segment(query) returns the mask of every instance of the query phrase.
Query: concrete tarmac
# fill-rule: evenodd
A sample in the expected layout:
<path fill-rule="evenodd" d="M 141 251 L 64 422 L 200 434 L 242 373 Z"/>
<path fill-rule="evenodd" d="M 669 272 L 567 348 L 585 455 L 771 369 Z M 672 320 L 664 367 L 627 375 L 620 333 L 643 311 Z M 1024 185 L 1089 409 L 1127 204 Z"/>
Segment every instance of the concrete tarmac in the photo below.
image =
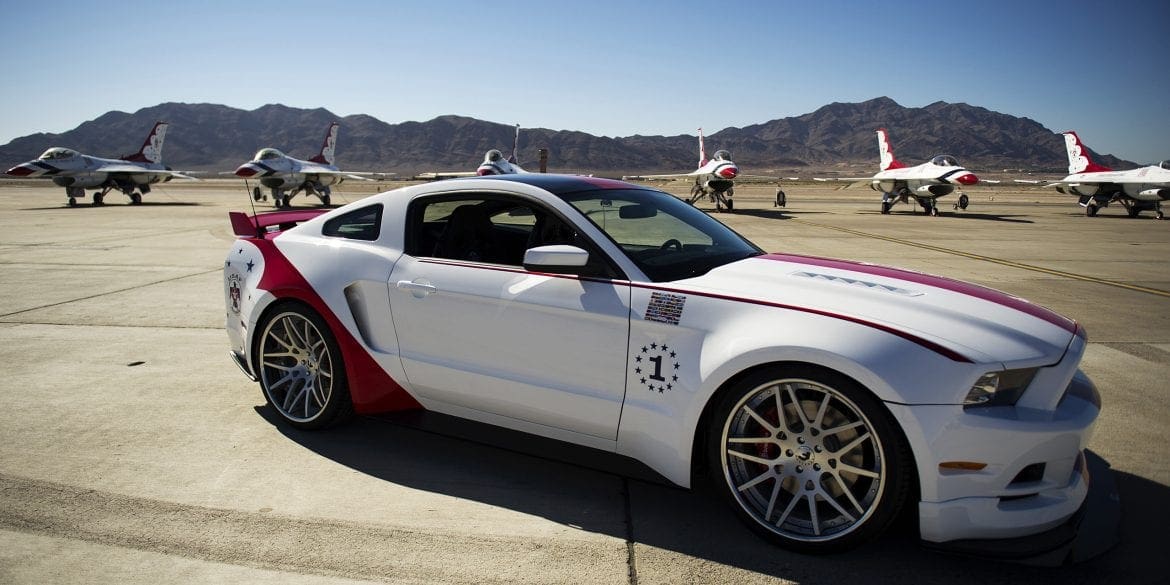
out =
<path fill-rule="evenodd" d="M 772 207 L 773 186 L 737 185 L 736 213 L 716 216 L 769 251 L 829 256 L 904 267 L 985 284 L 1046 306 L 1084 323 L 1091 339 L 1082 367 L 1098 385 L 1105 405 L 1089 448 L 1114 468 L 1122 503 L 1121 542 L 1107 554 L 1071 567 L 1045 568 L 939 554 L 918 546 L 912 526 L 901 526 L 880 540 L 844 554 L 816 558 L 787 552 L 758 539 L 709 493 L 665 486 L 621 459 L 449 420 L 446 432 L 385 419 L 362 419 L 338 429 L 310 434 L 286 428 L 266 407 L 258 386 L 242 376 L 226 355 L 221 267 L 232 239 L 226 211 L 250 209 L 242 181 L 212 181 L 161 185 L 136 206 L 114 193 L 103 207 L 66 207 L 63 190 L 47 183 L 0 181 L 0 501 L 0 583 L 807 583 L 1165 583 L 1164 528 L 1170 525 L 1170 399 L 1170 221 L 1127 218 L 1119 206 L 1088 219 L 1071 198 L 1036 189 L 972 187 L 970 209 L 952 212 L 946 197 L 940 218 L 927 217 L 902 204 L 881 216 L 876 192 L 821 184 L 786 184 L 788 207 Z M 394 186 L 346 183 L 332 198 L 345 203 Z M 664 184 L 671 192 L 686 193 L 686 184 Z"/>

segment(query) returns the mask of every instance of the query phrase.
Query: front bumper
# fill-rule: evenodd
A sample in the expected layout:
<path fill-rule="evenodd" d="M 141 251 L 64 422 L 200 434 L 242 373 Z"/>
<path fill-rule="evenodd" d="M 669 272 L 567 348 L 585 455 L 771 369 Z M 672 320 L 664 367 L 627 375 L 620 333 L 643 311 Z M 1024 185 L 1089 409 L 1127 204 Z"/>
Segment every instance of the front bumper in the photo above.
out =
<path fill-rule="evenodd" d="M 1087 451 L 1082 458 L 1083 464 L 1082 474 L 1087 485 L 1087 494 L 1081 506 L 1064 522 L 1044 532 L 1024 537 L 996 539 L 967 539 L 944 542 L 923 542 L 928 548 L 942 552 L 1003 560 L 1043 566 L 1056 566 L 1084 561 L 1104 553 L 1117 543 L 1120 537 L 1119 527 L 1121 512 L 1121 504 L 1112 470 L 1105 461 L 1094 453 Z"/>
<path fill-rule="evenodd" d="M 1084 374 L 1077 371 L 1052 399 L 1053 408 L 993 407 L 965 411 L 960 407 L 941 405 L 888 405 L 903 428 L 914 452 L 920 481 L 919 524 L 922 539 L 930 543 L 1034 537 L 1063 525 L 1080 511 L 1090 489 L 1089 470 L 1083 455 L 1100 410 L 1100 398 L 1093 384 Z"/>

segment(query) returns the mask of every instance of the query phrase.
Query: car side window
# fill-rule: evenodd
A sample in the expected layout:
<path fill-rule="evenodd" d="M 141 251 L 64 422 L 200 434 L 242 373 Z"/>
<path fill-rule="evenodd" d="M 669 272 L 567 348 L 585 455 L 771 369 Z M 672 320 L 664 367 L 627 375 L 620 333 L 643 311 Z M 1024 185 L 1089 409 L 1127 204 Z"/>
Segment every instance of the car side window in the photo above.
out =
<path fill-rule="evenodd" d="M 532 247 L 554 244 L 577 244 L 580 240 L 571 226 L 548 210 L 532 203 L 498 196 L 475 195 L 454 197 L 449 195 L 416 200 L 408 212 L 407 253 L 414 256 L 431 257 L 518 266 L 522 266 L 525 251 Z"/>
<path fill-rule="evenodd" d="M 322 235 L 327 236 L 370 241 L 376 240 L 379 236 L 382 218 L 383 206 L 379 204 L 358 209 L 327 221 L 322 229 Z"/>

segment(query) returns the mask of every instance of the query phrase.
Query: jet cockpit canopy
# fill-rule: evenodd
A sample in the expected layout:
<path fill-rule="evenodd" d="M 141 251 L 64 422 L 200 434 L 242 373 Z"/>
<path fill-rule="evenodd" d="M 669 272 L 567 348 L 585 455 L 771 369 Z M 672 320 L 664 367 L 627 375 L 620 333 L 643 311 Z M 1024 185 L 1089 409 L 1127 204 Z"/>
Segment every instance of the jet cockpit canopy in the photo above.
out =
<path fill-rule="evenodd" d="M 72 149 L 61 147 L 53 147 L 45 151 L 39 158 L 39 160 L 60 160 L 73 158 L 79 156 L 78 152 Z"/>
<path fill-rule="evenodd" d="M 942 154 L 934 157 L 930 161 L 932 165 L 943 167 L 959 167 L 960 165 L 954 156 Z"/>
<path fill-rule="evenodd" d="M 500 150 L 492 149 L 487 152 L 485 158 L 486 162 L 497 162 L 503 160 L 503 156 Z"/>
<path fill-rule="evenodd" d="M 718 150 L 713 154 L 713 159 L 719 161 L 731 161 L 731 156 L 728 150 Z"/>
<path fill-rule="evenodd" d="M 253 160 L 271 160 L 275 159 L 286 158 L 286 155 L 277 149 L 273 148 L 263 148 L 256 153 Z"/>
<path fill-rule="evenodd" d="M 1170 170 L 1170 160 L 1163 160 L 1159 165 L 1159 167 L 1166 170 Z"/>

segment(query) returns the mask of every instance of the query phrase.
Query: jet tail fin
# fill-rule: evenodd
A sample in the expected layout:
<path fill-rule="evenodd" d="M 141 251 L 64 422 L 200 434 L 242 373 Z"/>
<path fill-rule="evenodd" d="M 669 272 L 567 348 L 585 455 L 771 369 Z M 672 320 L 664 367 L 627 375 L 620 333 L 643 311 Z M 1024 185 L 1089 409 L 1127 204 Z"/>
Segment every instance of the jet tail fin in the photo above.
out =
<path fill-rule="evenodd" d="M 702 127 L 698 128 L 699 144 L 699 152 L 700 156 L 699 160 L 698 167 L 701 167 L 707 163 L 707 157 L 705 153 L 704 139 Z"/>
<path fill-rule="evenodd" d="M 319 153 L 308 161 L 312 162 L 330 165 L 334 164 L 336 142 L 338 133 L 339 123 L 333 122 L 329 126 Z"/>
<path fill-rule="evenodd" d="M 514 143 L 511 155 L 508 160 L 509 163 L 514 164 L 518 164 L 518 146 L 520 131 L 520 125 L 516 123 L 515 128 L 515 134 Z"/>
<path fill-rule="evenodd" d="M 901 168 L 905 168 L 905 165 L 896 159 L 888 138 L 888 134 L 885 128 L 880 128 L 876 131 L 877 135 L 880 159 L 880 171 Z"/>
<path fill-rule="evenodd" d="M 161 163 L 162 158 L 161 154 L 164 142 L 166 131 L 170 124 L 161 121 L 156 123 L 146 138 L 139 151 L 133 154 L 122 157 L 122 160 L 134 162 L 149 163 Z"/>
<path fill-rule="evenodd" d="M 1093 162 L 1089 150 L 1081 141 L 1075 131 L 1067 131 L 1062 133 L 1065 140 L 1069 166 L 1068 171 L 1070 175 L 1079 173 L 1112 171 L 1111 168 Z"/>

